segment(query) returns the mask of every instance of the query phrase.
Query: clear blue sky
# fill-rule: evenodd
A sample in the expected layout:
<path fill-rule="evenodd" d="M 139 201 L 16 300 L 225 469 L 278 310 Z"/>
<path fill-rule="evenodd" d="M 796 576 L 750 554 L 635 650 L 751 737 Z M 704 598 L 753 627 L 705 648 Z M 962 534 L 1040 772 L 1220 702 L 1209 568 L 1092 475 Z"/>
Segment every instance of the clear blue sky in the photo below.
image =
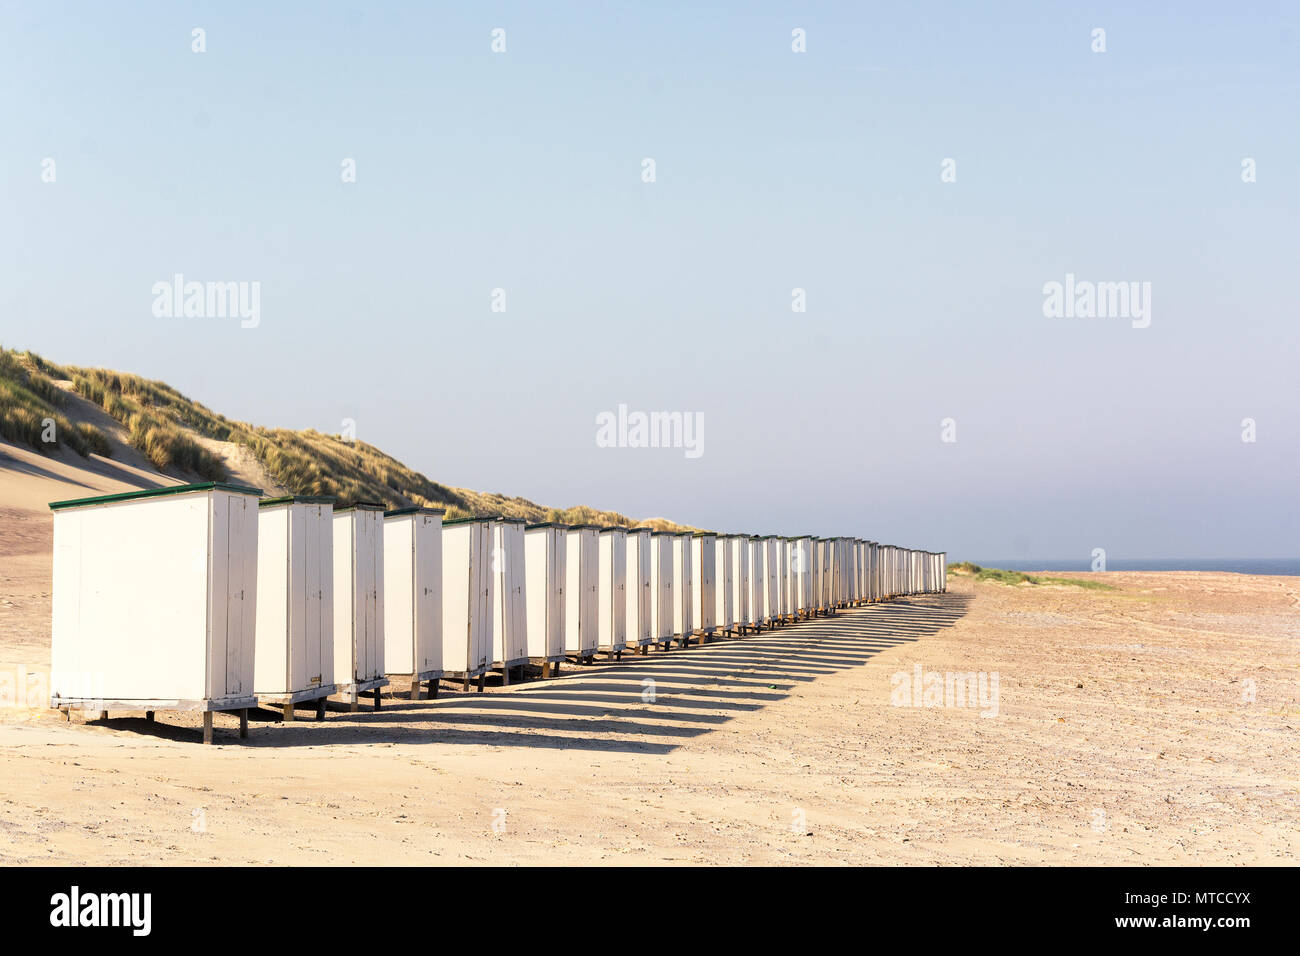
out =
<path fill-rule="evenodd" d="M 255 423 L 336 431 L 352 417 L 359 435 L 440 481 L 562 505 L 582 503 L 731 530 L 855 534 L 967 556 L 1071 558 L 1104 546 L 1113 557 L 1295 556 L 1300 550 L 1300 398 L 1296 370 L 1300 176 L 1300 7 L 1285 3 L 999 4 L 995 13 L 958 3 L 467 4 L 39 3 L 0 3 L 0 342 L 66 362 L 114 367 L 165 380 L 224 414 Z M 153 317 L 151 285 L 179 272 L 191 279 L 260 281 L 262 323 Z M 595 447 L 595 416 L 618 405 L 703 413 L 704 453 Z M 1042 286 L 1069 273 L 1096 281 L 1150 281 L 1153 320 L 1044 318 Z M 807 289 L 808 312 L 791 312 L 791 288 Z M 357 183 L 339 181 L 343 158 L 356 158 Z M 939 441 L 943 418 L 957 420 L 957 443 Z M 1242 158 L 1256 159 L 1258 182 L 1241 182 Z M 507 53 L 490 52 L 494 27 L 506 29 Z M 945 157 L 957 160 L 957 182 L 939 181 Z M 1240 441 L 1244 417 L 1257 420 L 1258 441 Z M 191 53 L 192 28 L 205 29 L 207 52 Z M 790 51 L 793 28 L 806 30 L 807 53 Z M 642 158 L 656 160 L 657 182 L 641 182 Z M 1106 29 L 1106 53 L 1091 52 L 1093 28 Z M 489 310 L 496 287 L 507 290 L 507 312 Z M 40 182 L 44 158 L 56 160 L 56 183 Z"/>

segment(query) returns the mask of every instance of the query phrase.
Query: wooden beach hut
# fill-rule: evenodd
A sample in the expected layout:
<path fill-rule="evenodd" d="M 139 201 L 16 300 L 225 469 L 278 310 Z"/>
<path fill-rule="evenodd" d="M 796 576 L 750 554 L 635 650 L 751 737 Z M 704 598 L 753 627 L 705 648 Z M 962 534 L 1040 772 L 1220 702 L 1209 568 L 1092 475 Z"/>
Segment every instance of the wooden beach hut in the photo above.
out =
<path fill-rule="evenodd" d="M 260 703 L 280 704 L 285 721 L 293 721 L 298 704 L 314 703 L 317 720 L 325 719 L 325 699 L 335 692 L 333 636 L 333 498 L 320 496 L 287 496 L 260 500 L 258 512 L 258 537 L 256 631 L 254 687 Z"/>
<path fill-rule="evenodd" d="M 255 626 L 258 548 L 258 490 L 228 483 L 211 482 L 53 502 L 53 552 L 50 705 L 63 710 L 95 710 L 105 719 L 112 710 L 144 711 L 150 720 L 157 711 L 202 711 L 204 743 L 212 743 L 214 712 L 238 712 L 241 738 L 247 735 L 247 709 L 255 705 Z"/>

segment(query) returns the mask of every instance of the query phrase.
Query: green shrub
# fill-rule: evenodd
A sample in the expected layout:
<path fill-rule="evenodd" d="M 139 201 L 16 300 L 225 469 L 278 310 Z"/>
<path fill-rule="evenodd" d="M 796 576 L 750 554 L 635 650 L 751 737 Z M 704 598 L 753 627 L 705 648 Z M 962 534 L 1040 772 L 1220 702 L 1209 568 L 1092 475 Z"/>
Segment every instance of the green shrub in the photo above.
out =
<path fill-rule="evenodd" d="M 976 581 L 989 581 L 1009 585 L 1029 584 L 1034 585 L 1056 585 L 1073 586 L 1093 590 L 1116 590 L 1113 586 L 1102 582 L 1084 579 L 1037 576 L 1018 571 L 999 569 L 985 568 L 971 562 L 958 562 L 948 564 L 948 571 L 952 573 L 973 575 Z"/>

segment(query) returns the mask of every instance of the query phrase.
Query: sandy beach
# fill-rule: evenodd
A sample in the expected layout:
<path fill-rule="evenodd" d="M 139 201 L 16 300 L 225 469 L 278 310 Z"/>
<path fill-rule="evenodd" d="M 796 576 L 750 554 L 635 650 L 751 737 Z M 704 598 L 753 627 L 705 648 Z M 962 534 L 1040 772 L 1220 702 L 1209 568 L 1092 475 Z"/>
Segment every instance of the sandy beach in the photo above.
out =
<path fill-rule="evenodd" d="M 234 717 L 217 716 L 217 746 L 203 748 L 197 718 L 171 713 L 150 724 L 139 714 L 70 723 L 41 705 L 0 712 L 0 864 L 459 864 L 708 863 L 741 864 L 1250 864 L 1291 862 L 1300 848 L 1300 579 L 1200 573 L 1090 574 L 1116 590 L 978 583 L 953 575 L 949 594 L 904 599 L 754 636 L 564 671 L 559 679 L 465 694 L 445 686 L 439 700 L 410 702 L 399 684 L 381 709 L 282 724 L 278 710 L 254 711 L 249 739 L 238 742 Z M 8 683 L 37 688 L 49 664 L 50 522 L 40 478 L 9 468 L 0 500 L 0 666 Z M 921 672 L 996 675 L 996 707 L 900 705 L 898 692 Z"/>

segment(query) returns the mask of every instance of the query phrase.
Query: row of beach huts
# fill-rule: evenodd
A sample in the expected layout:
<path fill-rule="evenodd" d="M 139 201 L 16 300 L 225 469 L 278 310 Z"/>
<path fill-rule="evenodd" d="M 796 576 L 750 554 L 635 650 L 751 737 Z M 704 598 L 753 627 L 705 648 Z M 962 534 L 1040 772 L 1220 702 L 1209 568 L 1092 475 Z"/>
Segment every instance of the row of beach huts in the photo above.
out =
<path fill-rule="evenodd" d="M 482 688 L 488 671 L 500 671 L 505 684 L 527 672 L 553 677 L 564 662 L 588 663 L 600 653 L 613 657 L 794 623 L 855 605 L 946 589 L 946 555 L 879 544 L 858 538 L 729 534 L 537 523 L 502 516 L 446 519 L 439 509 L 416 507 L 385 511 L 378 503 L 335 508 L 333 498 L 302 496 L 263 498 L 257 489 L 211 482 L 50 503 L 54 514 L 51 706 L 65 710 L 132 711 L 201 710 L 205 743 L 211 743 L 213 712 L 238 711 L 241 737 L 247 734 L 248 708 L 278 704 L 289 721 L 302 704 L 324 719 L 326 698 L 340 697 L 353 711 L 364 694 L 379 708 L 382 691 L 396 676 L 418 700 L 424 691 L 435 698 L 442 679 Z"/>

